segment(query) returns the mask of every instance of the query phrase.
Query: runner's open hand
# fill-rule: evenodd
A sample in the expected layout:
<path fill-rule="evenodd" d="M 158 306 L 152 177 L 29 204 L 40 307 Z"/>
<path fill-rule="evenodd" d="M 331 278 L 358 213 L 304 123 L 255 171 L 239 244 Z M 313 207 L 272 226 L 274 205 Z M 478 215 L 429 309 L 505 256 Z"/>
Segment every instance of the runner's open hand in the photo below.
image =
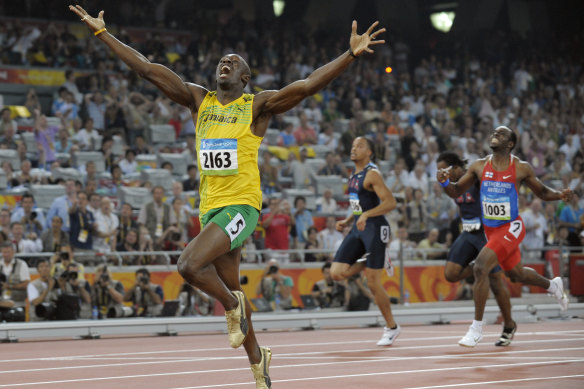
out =
<path fill-rule="evenodd" d="M 374 28 L 380 23 L 378 21 L 374 22 L 367 30 L 364 34 L 360 35 L 357 34 L 357 22 L 354 20 L 352 23 L 352 30 L 350 38 L 350 46 L 352 51 L 355 56 L 359 56 L 363 54 L 363 52 L 373 53 L 374 51 L 369 46 L 373 45 L 384 44 L 386 40 L 374 40 L 378 35 L 386 31 L 386 29 L 382 28 L 374 32 L 373 33 Z"/>
<path fill-rule="evenodd" d="M 560 195 L 562 200 L 565 202 L 569 202 L 572 199 L 574 192 L 570 189 L 567 188 L 562 190 Z"/>
<path fill-rule="evenodd" d="M 81 21 L 85 23 L 93 32 L 97 31 L 105 27 L 105 22 L 103 18 L 104 10 L 100 11 L 97 18 L 91 17 L 81 6 L 77 5 L 75 6 L 69 5 L 69 9 L 73 12 L 80 17 Z"/>

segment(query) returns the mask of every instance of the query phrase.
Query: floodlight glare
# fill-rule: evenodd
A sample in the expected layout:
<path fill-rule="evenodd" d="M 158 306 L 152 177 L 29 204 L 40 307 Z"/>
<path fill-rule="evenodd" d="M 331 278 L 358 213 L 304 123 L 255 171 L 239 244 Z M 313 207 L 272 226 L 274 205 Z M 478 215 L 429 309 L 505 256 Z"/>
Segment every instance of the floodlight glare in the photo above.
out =
<path fill-rule="evenodd" d="M 438 12 L 430 14 L 430 19 L 432 24 L 434 28 L 445 33 L 449 32 L 453 24 L 455 17 L 455 12 Z"/>
<path fill-rule="evenodd" d="M 274 0 L 273 3 L 274 15 L 277 17 L 281 16 L 284 10 L 285 6 L 285 0 Z"/>

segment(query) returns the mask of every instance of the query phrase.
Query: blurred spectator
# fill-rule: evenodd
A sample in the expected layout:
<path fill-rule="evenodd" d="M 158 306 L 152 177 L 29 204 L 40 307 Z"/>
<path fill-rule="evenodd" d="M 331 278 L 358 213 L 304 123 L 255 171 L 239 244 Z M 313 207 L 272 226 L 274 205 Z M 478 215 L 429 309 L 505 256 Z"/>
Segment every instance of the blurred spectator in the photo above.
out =
<path fill-rule="evenodd" d="M 322 196 L 316 199 L 315 203 L 317 212 L 321 214 L 332 214 L 338 212 L 338 206 L 336 201 L 333 196 L 333 192 L 330 188 L 326 188 L 323 192 Z"/>
<path fill-rule="evenodd" d="M 10 212 L 11 211 L 6 208 L 2 208 L 0 211 L 0 231 L 4 233 L 10 240 L 12 237 L 12 233 L 10 225 L 11 223 L 11 216 Z"/>
<path fill-rule="evenodd" d="M 41 105 L 36 91 L 34 88 L 30 88 L 27 93 L 25 99 L 24 105 L 28 110 L 31 114 L 37 110 L 41 111 Z"/>
<path fill-rule="evenodd" d="M 7 106 L 0 111 L 0 137 L 4 138 L 5 136 L 5 129 L 10 126 L 13 136 L 17 129 L 18 127 L 16 121 L 11 118 L 11 111 Z"/>
<path fill-rule="evenodd" d="M 31 172 L 32 165 L 30 160 L 26 159 L 21 161 L 21 169 L 19 173 L 14 177 L 19 183 L 19 185 L 28 186 L 32 184 L 38 183 L 38 177 L 32 177 Z"/>
<path fill-rule="evenodd" d="M 281 131 L 277 142 L 278 146 L 285 147 L 289 147 L 297 145 L 297 143 L 296 138 L 294 134 L 294 127 L 293 123 L 289 122 L 285 124 L 285 126 L 283 131 Z"/>
<path fill-rule="evenodd" d="M 55 143 L 55 137 L 60 128 L 53 126 L 49 127 L 46 116 L 39 113 L 41 112 L 35 112 L 35 122 L 34 126 L 35 138 L 39 153 L 39 164 L 42 166 L 48 167 L 56 160 Z"/>
<path fill-rule="evenodd" d="M 318 171 L 317 175 L 325 175 L 330 176 L 328 175 L 346 176 L 346 170 L 339 160 L 335 160 L 335 154 L 332 152 L 327 152 L 325 156 L 325 161 L 326 161 L 325 165 L 321 167 Z"/>
<path fill-rule="evenodd" d="M 305 112 L 300 112 L 298 115 L 299 121 L 299 125 L 293 132 L 297 145 L 301 146 L 306 144 L 313 145 L 318 143 L 317 135 L 315 130 L 310 124 L 307 116 Z"/>
<path fill-rule="evenodd" d="M 141 251 L 138 240 L 138 229 L 129 229 L 124 235 L 124 239 L 118 243 L 116 250 L 119 252 L 134 252 Z M 123 264 L 132 266 L 135 265 L 142 265 L 142 258 L 137 255 L 123 255 L 122 258 Z"/>
<path fill-rule="evenodd" d="M 571 245 L 577 246 L 579 243 L 579 239 L 578 235 L 582 228 L 581 221 L 581 217 L 584 213 L 584 209 L 579 205 L 579 200 L 580 198 L 577 193 L 574 193 L 570 201 L 563 207 L 561 211 L 558 219 L 559 223 L 559 227 L 567 227 L 569 234 L 568 239 Z"/>
<path fill-rule="evenodd" d="M 398 260 L 401 252 L 404 260 L 409 260 L 414 259 L 414 249 L 416 248 L 416 244 L 414 241 L 408 240 L 408 233 L 407 228 L 403 226 L 399 226 L 397 232 L 395 236 L 392 240 L 390 244 L 388 249 L 389 255 L 392 260 Z"/>
<path fill-rule="evenodd" d="M 101 137 L 96 129 L 94 129 L 94 121 L 90 116 L 85 120 L 83 128 L 75 135 L 75 139 L 81 151 L 95 151 L 99 149 L 99 144 L 101 140 Z"/>
<path fill-rule="evenodd" d="M 13 210 L 11 218 L 11 222 L 20 222 L 24 227 L 26 235 L 34 232 L 38 237 L 42 234 L 45 224 L 45 219 L 43 215 L 43 210 L 34 206 L 35 201 L 33 195 L 28 193 L 22 194 L 20 205 Z"/>
<path fill-rule="evenodd" d="M 294 208 L 293 212 L 295 221 L 294 223 L 296 231 L 296 235 L 298 243 L 306 243 L 307 232 L 309 227 L 314 225 L 314 223 L 311 211 L 306 208 L 306 198 L 303 196 L 297 196 L 294 200 Z"/>
<path fill-rule="evenodd" d="M 183 181 L 183 191 L 198 191 L 199 189 L 199 180 L 197 176 L 198 170 L 196 165 L 194 164 L 190 164 L 192 165 L 188 165 L 187 170 L 188 177 L 187 179 Z"/>
<path fill-rule="evenodd" d="M 108 253 L 115 250 L 116 246 L 116 240 L 119 224 L 119 219 L 112 211 L 113 206 L 111 200 L 105 196 L 101 201 L 101 206 L 99 211 L 95 215 L 96 231 L 96 235 L 93 241 L 93 250 L 102 253 Z"/>
<path fill-rule="evenodd" d="M 61 292 L 73 296 L 78 296 L 78 302 L 79 306 L 78 317 L 82 319 L 92 319 L 91 291 L 91 287 L 87 281 L 84 278 L 80 272 L 81 265 L 75 262 L 71 262 L 66 267 L 65 273 L 61 273 L 59 280 Z"/>
<path fill-rule="evenodd" d="M 94 236 L 97 232 L 97 228 L 94 215 L 91 211 L 87 210 L 88 199 L 87 198 L 87 194 L 83 192 L 79 192 L 69 208 L 70 234 L 70 245 L 77 251 L 92 251 Z"/>
<path fill-rule="evenodd" d="M 17 129 L 18 128 L 11 123 L 6 123 L 3 127 L 3 135 L 0 139 L 0 148 L 13 150 L 17 150 L 18 145 L 17 144 L 14 137 Z"/>
<path fill-rule="evenodd" d="M 124 175 L 128 175 L 137 172 L 138 165 L 136 160 L 135 158 L 135 154 L 134 150 L 130 149 L 128 149 L 125 154 L 125 158 L 123 159 L 119 162 L 119 166 L 121 169 Z"/>
<path fill-rule="evenodd" d="M 294 284 L 293 279 L 280 273 L 280 268 L 276 259 L 271 259 L 267 264 L 260 282 L 256 288 L 256 294 L 262 296 L 267 301 L 268 301 L 274 310 L 289 309 L 292 307 L 292 291 Z"/>
<path fill-rule="evenodd" d="M 84 266 L 74 260 L 74 253 L 70 245 L 64 245 L 58 250 L 54 254 L 50 259 L 51 271 L 51 277 L 59 277 L 61 273 L 67 270 L 68 266 L 75 263 L 79 279 L 85 279 L 85 270 Z"/>
<path fill-rule="evenodd" d="M 24 225 L 20 222 L 12 222 L 11 225 L 12 237 L 15 249 L 19 253 L 37 253 L 42 252 L 42 242 L 39 235 L 33 231 L 29 232 L 25 232 Z"/>
<path fill-rule="evenodd" d="M 294 154 L 290 152 L 286 165 L 282 171 L 282 175 L 288 176 L 292 177 L 295 189 L 304 189 L 311 186 L 315 177 L 315 173 L 306 160 L 307 156 L 307 148 L 303 146 L 299 150 L 300 159 L 296 161 Z"/>
<path fill-rule="evenodd" d="M 330 274 L 331 263 L 327 262 L 321 268 L 323 276 L 323 279 L 316 282 L 311 293 L 314 299 L 318 301 L 319 306 L 322 308 L 331 308 L 344 307 L 349 299 L 349 291 L 345 286 L 347 282 L 339 282 L 333 280 Z"/>
<path fill-rule="evenodd" d="M 75 81 L 76 76 L 73 70 L 69 69 L 65 71 L 65 82 L 62 86 L 66 88 L 73 96 L 76 104 L 81 104 L 83 100 L 83 96 L 80 92 Z"/>
<path fill-rule="evenodd" d="M 76 201 L 77 197 L 77 190 L 74 179 L 68 179 L 65 183 L 66 195 L 55 198 L 47 214 L 45 221 L 45 228 L 50 228 L 51 226 L 47 224 L 51 222 L 54 216 L 59 216 L 64 222 L 62 227 L 63 231 L 69 232 L 70 228 L 69 210 L 72 206 L 74 201 Z"/>
<path fill-rule="evenodd" d="M 153 152 L 152 148 L 146 143 L 143 135 L 137 135 L 135 141 L 134 152 L 135 150 L 136 155 L 145 154 L 152 154 Z"/>
<path fill-rule="evenodd" d="M 115 156 L 113 153 L 113 140 L 110 136 L 106 136 L 102 138 L 102 143 L 100 151 L 102 152 L 105 163 L 105 170 L 111 170 L 115 164 Z"/>
<path fill-rule="evenodd" d="M 294 222 L 290 210 L 286 210 L 281 204 L 281 200 L 277 198 L 273 197 L 269 199 L 269 212 L 262 215 L 261 220 L 262 226 L 265 230 L 265 249 L 281 250 L 285 250 L 289 249 L 289 232 Z"/>
<path fill-rule="evenodd" d="M 530 205 L 528 210 L 521 214 L 525 228 L 525 237 L 522 243 L 522 248 L 524 248 L 525 256 L 531 259 L 541 259 L 541 251 L 536 249 L 543 248 L 544 244 L 544 237 L 547 231 L 546 219 L 542 211 L 543 209 L 542 202 L 539 198 L 535 198 Z"/>
<path fill-rule="evenodd" d="M 439 232 L 438 228 L 433 228 L 429 230 L 426 238 L 422 240 L 418 243 L 417 248 L 419 249 L 418 254 L 418 258 L 423 259 L 444 259 L 446 256 L 446 247 L 442 244 L 438 242 Z"/>
<path fill-rule="evenodd" d="M 2 261 L 0 264 L 0 272 L 3 273 L 6 278 L 6 282 L 4 286 L 4 297 L 13 301 L 15 307 L 25 307 L 27 295 L 27 286 L 30 280 L 29 268 L 25 261 L 15 258 L 15 250 L 13 244 L 7 241 L 1 244 L 0 247 L 2 257 Z"/>
<path fill-rule="evenodd" d="M 46 320 L 46 318 L 36 316 L 36 307 L 42 303 L 55 304 L 57 300 L 59 286 L 55 278 L 50 275 L 50 266 L 48 260 L 44 258 L 38 260 L 36 267 L 39 277 L 33 281 L 28 283 L 27 288 L 27 296 L 30 303 L 29 316 L 29 321 L 33 322 L 36 321 Z"/>
<path fill-rule="evenodd" d="M 138 226 L 137 222 L 133 219 L 132 214 L 132 206 L 128 203 L 124 203 L 121 207 L 119 222 L 118 233 L 116 238 L 117 246 L 122 245 L 125 241 L 126 235 L 129 230 L 136 230 L 136 234 L 137 232 Z M 136 235 L 136 237 L 136 243 L 138 240 Z"/>
<path fill-rule="evenodd" d="M 440 241 L 443 241 L 447 231 L 450 221 L 454 219 L 457 210 L 454 202 L 445 194 L 443 189 L 437 181 L 432 183 L 432 193 L 426 201 L 428 219 L 427 221 L 429 229 L 435 228 L 440 231 Z"/>
<path fill-rule="evenodd" d="M 114 195 L 118 193 L 120 187 L 127 185 L 127 182 L 123 179 L 123 175 L 122 170 L 119 165 L 115 164 L 110 167 L 111 177 L 110 179 L 105 179 L 100 181 L 100 189 L 104 190 L 105 189 L 109 190 L 109 194 Z"/>
<path fill-rule="evenodd" d="M 164 195 L 164 188 L 157 186 L 152 189 L 153 201 L 146 204 L 141 208 L 138 218 L 138 224 L 145 227 L 154 241 L 153 242 L 155 250 L 161 250 L 163 243 L 163 236 L 167 235 L 171 226 L 176 226 L 177 222 L 174 212 L 172 212 L 171 206 L 162 202 Z"/>
<path fill-rule="evenodd" d="M 273 159 L 273 156 L 271 152 L 266 150 L 262 153 L 263 163 L 259 167 L 260 176 L 262 191 L 265 195 L 269 195 L 276 192 L 280 192 L 281 188 L 278 182 L 278 176 L 279 170 L 277 161 Z"/>
<path fill-rule="evenodd" d="M 63 221 L 59 216 L 55 215 L 52 219 L 51 223 L 51 227 L 43 232 L 41 236 L 41 239 L 43 247 L 42 252 L 59 252 L 62 246 L 69 246 L 69 234 L 63 231 L 62 228 Z"/>
<path fill-rule="evenodd" d="M 205 316 L 212 315 L 215 301 L 214 299 L 199 289 L 185 282 L 182 286 L 178 297 L 180 306 L 179 311 L 181 316 Z"/>
<path fill-rule="evenodd" d="M 86 208 L 96 217 L 98 212 L 101 210 L 102 197 L 101 195 L 97 193 L 92 193 L 94 194 L 88 195 L 88 204 Z"/>
<path fill-rule="evenodd" d="M 352 276 L 347 279 L 347 288 L 349 292 L 349 300 L 347 306 L 347 311 L 360 311 L 369 310 L 370 301 L 374 301 L 374 297 L 367 286 L 367 279 L 363 276 L 362 271 Z"/>
<path fill-rule="evenodd" d="M 323 253 L 314 253 L 309 250 L 318 250 L 322 249 L 322 245 L 318 238 L 318 230 L 314 227 L 309 227 L 307 231 L 307 236 L 305 244 L 302 248 L 307 251 L 304 255 L 304 262 L 313 262 L 320 261 L 323 257 Z"/>
<path fill-rule="evenodd" d="M 407 203 L 406 209 L 407 215 L 407 222 L 409 237 L 412 241 L 419 242 L 426 235 L 427 227 L 427 222 L 428 216 L 426 206 L 423 201 L 423 193 L 421 189 L 414 189 L 414 199 Z"/>
<path fill-rule="evenodd" d="M 387 178 L 385 179 L 385 183 L 395 196 L 403 196 L 404 191 L 406 186 L 408 186 L 409 177 L 408 173 L 405 169 L 405 162 L 402 157 L 398 157 L 394 166 L 394 169 L 387 173 Z"/>
<path fill-rule="evenodd" d="M 336 230 L 336 218 L 333 216 L 328 216 L 326 220 L 326 226 L 323 230 L 318 233 L 318 239 L 321 243 L 321 248 L 329 251 L 326 257 L 332 258 L 343 240 L 343 236 L 340 232 Z"/>
<path fill-rule="evenodd" d="M 422 191 L 422 197 L 427 198 L 429 193 L 429 189 L 428 176 L 425 170 L 425 166 L 422 161 L 418 161 L 415 166 L 413 170 L 409 174 L 408 181 L 408 185 L 414 189 L 418 189 Z"/>
<path fill-rule="evenodd" d="M 102 264 L 96 267 L 94 282 L 91 289 L 92 303 L 93 307 L 96 307 L 98 311 L 98 318 L 102 319 L 107 317 L 109 308 L 121 308 L 124 300 L 124 288 L 122 283 L 112 278 L 107 265 Z"/>
<path fill-rule="evenodd" d="M 309 97 L 307 103 L 307 107 L 302 111 L 306 116 L 307 121 L 309 126 L 313 127 L 316 131 L 320 131 L 320 123 L 323 119 L 322 111 L 318 103 L 314 97 Z"/>
<path fill-rule="evenodd" d="M 84 98 L 88 113 L 89 117 L 86 121 L 86 127 L 88 120 L 92 120 L 92 128 L 94 128 L 98 131 L 95 132 L 101 131 L 105 129 L 105 123 L 106 103 L 104 99 L 103 94 L 99 91 L 95 91 L 94 93 L 90 93 L 86 94 Z M 89 141 L 84 144 L 88 145 Z"/>
<path fill-rule="evenodd" d="M 337 150 L 338 146 L 338 140 L 335 135 L 334 128 L 333 124 L 329 122 L 325 122 L 322 126 L 322 129 L 318 136 L 318 145 L 326 146 L 333 150 Z"/>
<path fill-rule="evenodd" d="M 147 268 L 141 268 L 135 271 L 136 280 L 133 286 L 124 292 L 124 301 L 131 302 L 135 309 L 136 316 L 149 317 L 159 316 L 161 314 L 164 300 L 163 291 L 160 285 L 152 283 L 150 273 Z"/>

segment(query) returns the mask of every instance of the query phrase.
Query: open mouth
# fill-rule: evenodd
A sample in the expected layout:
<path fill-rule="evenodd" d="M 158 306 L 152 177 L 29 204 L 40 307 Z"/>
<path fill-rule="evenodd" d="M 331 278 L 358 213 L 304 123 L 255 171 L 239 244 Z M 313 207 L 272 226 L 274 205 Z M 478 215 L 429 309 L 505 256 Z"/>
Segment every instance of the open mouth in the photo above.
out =
<path fill-rule="evenodd" d="M 219 77 L 222 78 L 227 77 L 231 70 L 227 65 L 225 65 L 221 67 Z"/>

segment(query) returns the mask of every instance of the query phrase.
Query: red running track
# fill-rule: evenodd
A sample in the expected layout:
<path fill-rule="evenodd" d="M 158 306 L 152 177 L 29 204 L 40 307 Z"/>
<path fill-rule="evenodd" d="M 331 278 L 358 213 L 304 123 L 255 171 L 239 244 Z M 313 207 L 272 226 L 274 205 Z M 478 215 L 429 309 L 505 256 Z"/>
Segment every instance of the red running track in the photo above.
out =
<path fill-rule="evenodd" d="M 457 342 L 466 332 L 468 324 L 421 326 L 403 326 L 401 335 L 392 347 L 377 347 L 375 343 L 381 335 L 382 328 L 331 329 L 311 331 L 263 332 L 258 335 L 261 344 L 271 346 L 274 354 L 271 366 L 272 387 L 278 389 L 301 388 L 372 388 L 509 388 L 584 388 L 584 321 L 576 319 L 568 321 L 552 321 L 520 325 L 512 345 L 506 348 L 494 347 L 502 328 L 497 325 L 486 325 L 484 339 L 476 348 L 469 349 L 458 346 Z M 166 337 L 112 338 L 93 340 L 24 341 L 20 343 L 0 345 L 0 388 L 219 388 L 254 388 L 253 378 L 243 349 L 234 350 L 228 347 L 227 336 L 219 334 Z"/>

